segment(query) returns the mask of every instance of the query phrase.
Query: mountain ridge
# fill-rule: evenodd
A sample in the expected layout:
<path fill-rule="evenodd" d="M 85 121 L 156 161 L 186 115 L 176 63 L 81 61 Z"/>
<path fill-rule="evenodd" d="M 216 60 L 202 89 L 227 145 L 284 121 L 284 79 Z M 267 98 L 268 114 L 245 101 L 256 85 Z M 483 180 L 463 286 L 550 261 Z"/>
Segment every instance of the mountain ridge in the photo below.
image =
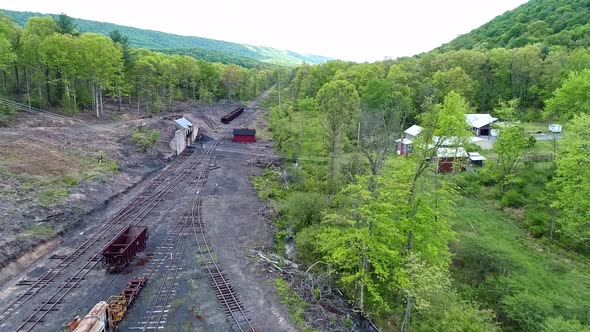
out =
<path fill-rule="evenodd" d="M 590 47 L 590 0 L 531 0 L 494 18 L 481 26 L 446 43 L 434 49 L 443 52 L 452 50 L 481 48 L 485 49 L 498 48 L 516 48 L 534 44 L 542 44 L 546 46 L 561 46 L 569 48 L 584 47 Z"/>
<path fill-rule="evenodd" d="M 196 36 L 192 36 L 170 33 L 149 29 L 145 29 L 105 22 L 77 18 L 73 18 L 80 32 L 92 32 L 106 35 L 113 30 L 118 30 L 128 37 L 132 47 L 156 50 L 193 49 L 224 54 L 228 57 L 235 56 L 242 58 L 247 58 L 265 63 L 285 65 L 298 65 L 303 63 L 316 64 L 328 61 L 333 59 L 325 56 L 301 53 L 270 47 L 238 43 Z M 50 16 L 57 19 L 58 14 L 46 14 L 34 12 L 0 9 L 0 13 L 6 14 L 18 25 L 22 27 L 31 16 Z M 220 54 L 216 54 L 217 59 L 222 56 Z"/>

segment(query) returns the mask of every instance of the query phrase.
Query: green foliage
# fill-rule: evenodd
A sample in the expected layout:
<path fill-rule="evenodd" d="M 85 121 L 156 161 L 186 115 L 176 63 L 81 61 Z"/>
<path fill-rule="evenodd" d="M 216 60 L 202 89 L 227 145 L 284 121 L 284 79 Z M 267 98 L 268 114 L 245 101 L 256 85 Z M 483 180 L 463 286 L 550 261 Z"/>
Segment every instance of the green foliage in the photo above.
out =
<path fill-rule="evenodd" d="M 504 192 L 501 198 L 501 205 L 504 207 L 520 207 L 524 205 L 526 201 L 525 200 L 521 193 L 515 189 L 511 189 Z"/>
<path fill-rule="evenodd" d="M 136 145 L 136 150 L 140 152 L 144 152 L 150 149 L 157 147 L 159 143 L 160 139 L 160 135 L 159 131 L 155 129 L 147 130 L 142 127 L 137 127 L 133 129 L 131 137 L 131 142 Z"/>
<path fill-rule="evenodd" d="M 279 180 L 279 174 L 278 174 L 267 168 L 263 174 L 254 178 L 253 183 L 259 197 L 265 200 L 280 199 L 284 198 L 286 194 L 284 189 L 280 187 Z"/>
<path fill-rule="evenodd" d="M 2 105 L 0 105 L 0 127 L 8 125 L 14 118 L 16 111 L 13 109 L 9 107 Z"/>
<path fill-rule="evenodd" d="M 494 150 L 498 156 L 495 169 L 498 178 L 499 188 L 501 193 L 504 193 L 508 186 L 519 180 L 515 175 L 522 163 L 524 154 L 530 146 L 530 143 L 524 135 L 524 132 L 523 128 L 516 126 L 505 126 L 500 129 L 500 134 L 494 144 Z"/>
<path fill-rule="evenodd" d="M 585 166 L 590 164 L 590 155 L 588 145 L 590 141 L 590 114 L 576 116 L 568 125 L 568 133 L 561 143 L 557 157 L 557 169 L 554 177 L 548 189 L 554 191 L 555 197 L 553 205 L 561 211 L 558 219 L 560 227 L 566 237 L 587 243 L 590 236 L 590 202 L 590 168 Z"/>
<path fill-rule="evenodd" d="M 212 52 L 215 56 L 203 60 L 216 61 L 215 57 L 223 57 L 232 59 L 237 57 L 256 60 L 262 62 L 276 63 L 294 66 L 304 62 L 312 64 L 326 62 L 329 58 L 313 55 L 306 55 L 284 50 L 267 47 L 253 46 L 198 37 L 183 36 L 108 23 L 79 19 L 73 19 L 73 23 L 79 31 L 98 33 L 107 35 L 114 30 L 118 30 L 124 35 L 129 36 L 130 46 L 134 47 L 150 49 L 195 49 L 199 52 Z M 42 15 L 38 13 L 1 10 L 21 26 L 31 17 Z M 59 20 L 61 15 L 51 15 L 54 19 Z"/>
<path fill-rule="evenodd" d="M 51 224 L 47 223 L 36 223 L 38 224 L 33 224 L 28 227 L 25 231 L 24 233 L 20 234 L 21 237 L 28 238 L 32 237 L 35 238 L 47 238 L 54 235 L 55 233 L 54 228 Z"/>
<path fill-rule="evenodd" d="M 516 121 L 518 118 L 518 111 L 519 99 L 514 99 L 509 101 L 499 101 L 499 105 L 494 111 L 495 116 L 504 121 Z"/>
<path fill-rule="evenodd" d="M 587 276 L 590 271 L 590 266 L 583 258 L 570 252 L 565 252 L 555 247 L 545 246 L 530 237 L 510 216 L 495 209 L 491 203 L 477 198 L 465 198 L 458 203 L 454 228 L 457 232 L 457 242 L 453 244 L 454 252 L 453 274 L 460 293 L 481 303 L 494 310 L 498 318 L 506 330 L 541 331 L 546 319 L 562 317 L 566 320 L 577 319 L 586 329 L 590 324 L 586 313 L 587 307 L 587 298 L 590 294 L 590 288 L 587 282 Z"/>
<path fill-rule="evenodd" d="M 587 69 L 581 72 L 574 72 L 563 82 L 562 86 L 555 91 L 553 97 L 546 102 L 546 108 L 548 115 L 558 119 L 569 120 L 573 118 L 575 114 L 590 114 L 590 94 L 587 92 L 590 91 L 590 69 Z"/>
<path fill-rule="evenodd" d="M 288 195 L 281 205 L 281 214 L 283 214 L 294 233 L 296 233 L 302 229 L 319 223 L 322 217 L 322 212 L 328 207 L 328 198 L 319 193 L 315 193 L 293 192 Z"/>
<path fill-rule="evenodd" d="M 590 10 L 585 1 L 575 0 L 532 0 L 511 11 L 509 11 L 467 34 L 463 35 L 440 47 L 439 51 L 446 51 L 459 49 L 496 48 L 502 47 L 511 48 L 534 44 L 542 44 L 548 46 L 558 45 L 572 48 L 577 47 L 590 47 L 590 40 L 588 32 L 590 28 Z"/>
<path fill-rule="evenodd" d="M 59 188 L 50 188 L 40 192 L 37 197 L 38 197 L 38 204 L 44 207 L 48 207 L 48 206 L 56 204 L 69 195 L 69 190 L 65 188 L 57 187 Z"/>
<path fill-rule="evenodd" d="M 342 136 L 347 133 L 347 129 L 350 129 L 351 123 L 358 116 L 359 104 L 360 103 L 358 94 L 353 84 L 343 80 L 337 80 L 325 84 L 317 93 L 316 100 L 319 106 L 323 119 L 322 123 L 325 128 L 325 141 L 326 147 L 330 154 L 329 173 L 331 181 L 335 180 L 337 168 L 336 162 L 341 150 Z"/>
<path fill-rule="evenodd" d="M 543 325 L 542 332 L 590 332 L 590 327 L 584 326 L 578 321 L 574 319 L 566 320 L 561 317 L 551 317 L 546 319 Z"/>
<path fill-rule="evenodd" d="M 279 295 L 281 301 L 287 308 L 291 317 L 296 324 L 300 326 L 305 326 L 305 312 L 307 309 L 307 305 L 305 301 L 301 299 L 297 293 L 292 290 L 288 282 L 280 278 L 274 278 L 274 284 Z"/>

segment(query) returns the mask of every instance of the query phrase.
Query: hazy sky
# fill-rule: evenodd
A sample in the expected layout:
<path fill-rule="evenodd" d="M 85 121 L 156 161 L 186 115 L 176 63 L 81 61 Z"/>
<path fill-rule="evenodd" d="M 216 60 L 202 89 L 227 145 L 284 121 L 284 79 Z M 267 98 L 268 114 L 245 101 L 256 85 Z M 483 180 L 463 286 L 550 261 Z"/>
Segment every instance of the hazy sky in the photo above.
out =
<path fill-rule="evenodd" d="M 103 0 L 99 1 L 61 0 L 0 0 L 0 8 L 4 9 L 50 13 L 65 13 L 74 17 L 185 35 L 190 35 L 255 45 L 268 46 L 356 61 L 369 61 L 382 60 L 385 56 L 395 57 L 412 55 L 430 50 L 485 23 L 494 17 L 515 8 L 527 0 L 351 0 L 347 1 L 309 0 L 284 1 L 278 0 L 234 0 L 182 1 L 178 0 L 148 1 Z"/>

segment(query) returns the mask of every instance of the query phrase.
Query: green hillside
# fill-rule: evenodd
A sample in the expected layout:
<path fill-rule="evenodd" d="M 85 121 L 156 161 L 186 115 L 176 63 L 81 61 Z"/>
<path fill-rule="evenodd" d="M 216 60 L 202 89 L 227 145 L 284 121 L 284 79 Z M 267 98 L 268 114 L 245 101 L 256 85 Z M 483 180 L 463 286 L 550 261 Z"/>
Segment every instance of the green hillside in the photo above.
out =
<path fill-rule="evenodd" d="M 590 0 L 532 0 L 515 9 L 495 18 L 484 25 L 470 32 L 455 39 L 439 48 L 440 51 L 481 48 L 489 49 L 494 48 L 515 48 L 538 43 L 548 46 L 558 45 L 573 48 L 590 46 Z"/>
<path fill-rule="evenodd" d="M 129 37 L 132 47 L 145 48 L 155 50 L 174 50 L 191 49 L 194 56 L 209 61 L 217 61 L 225 63 L 229 62 L 243 64 L 248 59 L 264 62 L 288 65 L 295 65 L 303 63 L 315 64 L 324 62 L 331 59 L 322 56 L 302 54 L 270 47 L 254 46 L 198 37 L 178 35 L 156 31 L 141 29 L 109 23 L 79 19 L 75 19 L 79 32 L 93 32 L 108 35 L 111 31 L 116 30 Z M 44 15 L 39 13 L 12 11 L 0 9 L 22 28 L 29 17 Z M 55 18 L 59 15 L 49 14 Z"/>

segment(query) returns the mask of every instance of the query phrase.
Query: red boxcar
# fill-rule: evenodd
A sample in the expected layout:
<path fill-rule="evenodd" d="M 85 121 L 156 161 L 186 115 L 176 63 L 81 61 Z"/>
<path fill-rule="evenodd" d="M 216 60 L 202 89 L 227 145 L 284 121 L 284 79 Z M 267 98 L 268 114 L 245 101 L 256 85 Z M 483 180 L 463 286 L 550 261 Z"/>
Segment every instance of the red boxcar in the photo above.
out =
<path fill-rule="evenodd" d="M 238 142 L 256 142 L 256 130 L 254 129 L 234 129 L 233 132 L 233 141 Z"/>
<path fill-rule="evenodd" d="M 129 226 L 121 232 L 101 251 L 106 269 L 110 272 L 118 272 L 122 271 L 137 253 L 145 248 L 148 237 L 147 226 Z"/>

